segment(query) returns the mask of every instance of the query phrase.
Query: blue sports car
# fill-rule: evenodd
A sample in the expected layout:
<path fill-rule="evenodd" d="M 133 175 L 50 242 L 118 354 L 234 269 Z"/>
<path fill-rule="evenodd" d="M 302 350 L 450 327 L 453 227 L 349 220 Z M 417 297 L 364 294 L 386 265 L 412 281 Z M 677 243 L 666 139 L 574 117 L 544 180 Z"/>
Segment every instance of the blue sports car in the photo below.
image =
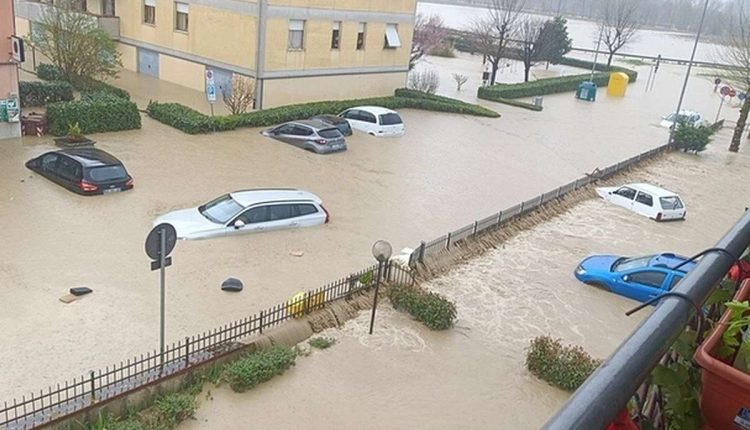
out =
<path fill-rule="evenodd" d="M 669 253 L 630 258 L 611 255 L 601 255 L 591 256 L 583 260 L 575 270 L 575 275 L 577 279 L 587 284 L 601 287 L 615 293 L 641 302 L 645 302 L 666 292 L 671 290 L 697 263 L 689 262 L 682 265 L 689 258 Z"/>

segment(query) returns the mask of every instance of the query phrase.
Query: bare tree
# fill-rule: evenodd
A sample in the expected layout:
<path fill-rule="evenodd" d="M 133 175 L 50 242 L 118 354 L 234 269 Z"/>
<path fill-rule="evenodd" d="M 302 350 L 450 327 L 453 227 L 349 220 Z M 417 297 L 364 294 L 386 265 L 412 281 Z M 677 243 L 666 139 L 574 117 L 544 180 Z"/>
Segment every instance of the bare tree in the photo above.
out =
<path fill-rule="evenodd" d="M 750 30 L 746 26 L 745 14 L 741 14 L 738 19 L 738 23 L 732 27 L 731 35 L 727 37 L 724 45 L 727 47 L 725 60 L 734 67 L 734 69 L 727 71 L 726 78 L 749 96 L 750 96 Z M 741 107 L 739 115 L 729 149 L 729 151 L 738 152 L 741 144 L 742 134 L 745 128 L 750 110 L 750 97 L 746 97 Z"/>
<path fill-rule="evenodd" d="M 545 22 L 540 19 L 532 17 L 527 17 L 520 21 L 519 26 L 517 43 L 521 44 L 520 51 L 520 58 L 524 65 L 524 82 L 529 82 L 530 69 L 539 61 L 545 58 L 544 52 L 549 45 L 545 39 L 545 31 L 544 33 Z"/>
<path fill-rule="evenodd" d="M 86 84 L 89 80 L 115 77 L 121 64 L 120 57 L 114 42 L 107 33 L 99 28 L 94 17 L 80 12 L 80 4 L 74 0 L 56 0 L 53 6 L 47 6 L 42 14 L 39 24 L 39 31 L 31 32 L 31 41 L 33 46 L 53 63 L 61 72 L 64 78 L 75 85 Z"/>
<path fill-rule="evenodd" d="M 462 87 L 468 80 L 468 76 L 467 76 L 463 74 L 453 73 L 452 75 L 457 85 L 457 91 L 461 91 Z"/>
<path fill-rule="evenodd" d="M 428 18 L 421 14 L 417 14 L 415 21 L 412 44 L 409 62 L 409 70 L 413 69 L 416 64 L 425 54 L 439 46 L 444 41 L 448 34 L 448 31 L 440 17 L 434 14 Z"/>
<path fill-rule="evenodd" d="M 409 73 L 408 88 L 419 91 L 431 94 L 434 94 L 439 86 L 439 75 L 433 68 L 420 71 L 413 71 Z"/>
<path fill-rule="evenodd" d="M 253 79 L 245 76 L 235 74 L 232 78 L 232 87 L 224 89 L 222 93 L 222 97 L 225 104 L 232 114 L 235 115 L 246 112 L 253 104 L 255 96 L 255 83 Z"/>
<path fill-rule="evenodd" d="M 607 48 L 609 53 L 607 65 L 610 66 L 615 53 L 618 51 L 635 37 L 640 27 L 639 20 L 639 0 L 604 0 L 602 3 L 602 17 L 598 27 L 597 36 L 601 34 L 603 42 Z"/>
<path fill-rule="evenodd" d="M 488 13 L 486 17 L 475 20 L 470 30 L 473 35 L 478 48 L 491 65 L 490 86 L 495 83 L 498 69 L 503 58 L 507 55 L 506 48 L 517 30 L 517 26 L 520 14 L 525 4 L 525 0 L 489 0 Z"/>

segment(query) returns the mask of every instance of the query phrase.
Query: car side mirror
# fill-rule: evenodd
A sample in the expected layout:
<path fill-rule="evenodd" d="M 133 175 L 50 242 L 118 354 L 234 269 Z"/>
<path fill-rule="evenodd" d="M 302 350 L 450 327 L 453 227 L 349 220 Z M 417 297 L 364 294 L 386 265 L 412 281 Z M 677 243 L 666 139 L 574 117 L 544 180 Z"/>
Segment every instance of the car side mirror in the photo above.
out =
<path fill-rule="evenodd" d="M 234 224 L 233 224 L 235 229 L 240 229 L 245 226 L 245 223 L 241 220 L 236 220 Z"/>

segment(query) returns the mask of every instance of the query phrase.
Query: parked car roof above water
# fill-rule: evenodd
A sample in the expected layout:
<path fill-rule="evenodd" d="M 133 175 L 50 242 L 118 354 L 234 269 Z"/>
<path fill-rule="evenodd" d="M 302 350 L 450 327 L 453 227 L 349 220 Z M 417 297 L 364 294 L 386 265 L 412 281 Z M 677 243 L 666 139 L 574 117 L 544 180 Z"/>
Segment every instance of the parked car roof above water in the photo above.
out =
<path fill-rule="evenodd" d="M 308 200 L 321 203 L 321 199 L 313 193 L 294 188 L 258 188 L 231 192 L 230 195 L 236 202 L 245 207 L 265 202 L 270 202 L 294 200 Z"/>
<path fill-rule="evenodd" d="M 113 165 L 122 164 L 119 160 L 110 154 L 102 150 L 95 148 L 73 148 L 61 150 L 56 152 L 64 154 L 77 161 L 85 167 L 100 166 Z"/>
<path fill-rule="evenodd" d="M 397 113 L 396 111 L 382 107 L 376 106 L 359 106 L 348 109 L 347 110 L 355 109 L 358 110 L 364 110 L 376 115 L 384 114 L 389 113 Z"/>
<path fill-rule="evenodd" d="M 661 197 L 674 196 L 678 194 L 663 188 L 653 185 L 645 183 L 633 183 L 624 185 L 637 190 L 646 192 L 656 197 Z"/>
<path fill-rule="evenodd" d="M 314 120 L 321 120 L 325 122 L 325 123 L 334 124 L 334 125 L 348 123 L 347 120 L 337 116 L 335 115 L 325 114 L 323 115 L 316 115 L 309 119 Z"/>

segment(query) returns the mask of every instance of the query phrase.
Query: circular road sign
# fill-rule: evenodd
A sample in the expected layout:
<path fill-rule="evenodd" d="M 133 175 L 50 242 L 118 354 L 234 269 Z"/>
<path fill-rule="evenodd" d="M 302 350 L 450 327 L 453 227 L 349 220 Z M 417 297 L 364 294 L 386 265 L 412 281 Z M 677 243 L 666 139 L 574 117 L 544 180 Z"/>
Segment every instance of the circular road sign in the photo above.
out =
<path fill-rule="evenodd" d="M 732 98 L 736 96 L 737 94 L 737 92 L 733 89 L 731 89 L 728 95 Z"/>
<path fill-rule="evenodd" d="M 747 97 L 747 93 L 743 92 L 738 94 L 738 99 L 742 101 L 744 101 Z"/>
<path fill-rule="evenodd" d="M 714 85 L 718 85 L 721 84 L 721 80 L 720 78 L 716 78 L 714 82 L 716 84 Z"/>
<path fill-rule="evenodd" d="M 146 239 L 145 246 L 145 252 L 151 259 L 156 260 L 161 256 L 159 254 L 161 245 L 160 232 L 163 230 L 166 236 L 165 249 L 165 258 L 171 253 L 175 246 L 177 239 L 176 231 L 172 225 L 167 223 L 161 223 L 153 228 L 149 233 Z"/>
<path fill-rule="evenodd" d="M 726 96 L 730 94 L 731 88 L 727 86 L 723 86 L 720 90 L 720 94 L 723 96 Z"/>

